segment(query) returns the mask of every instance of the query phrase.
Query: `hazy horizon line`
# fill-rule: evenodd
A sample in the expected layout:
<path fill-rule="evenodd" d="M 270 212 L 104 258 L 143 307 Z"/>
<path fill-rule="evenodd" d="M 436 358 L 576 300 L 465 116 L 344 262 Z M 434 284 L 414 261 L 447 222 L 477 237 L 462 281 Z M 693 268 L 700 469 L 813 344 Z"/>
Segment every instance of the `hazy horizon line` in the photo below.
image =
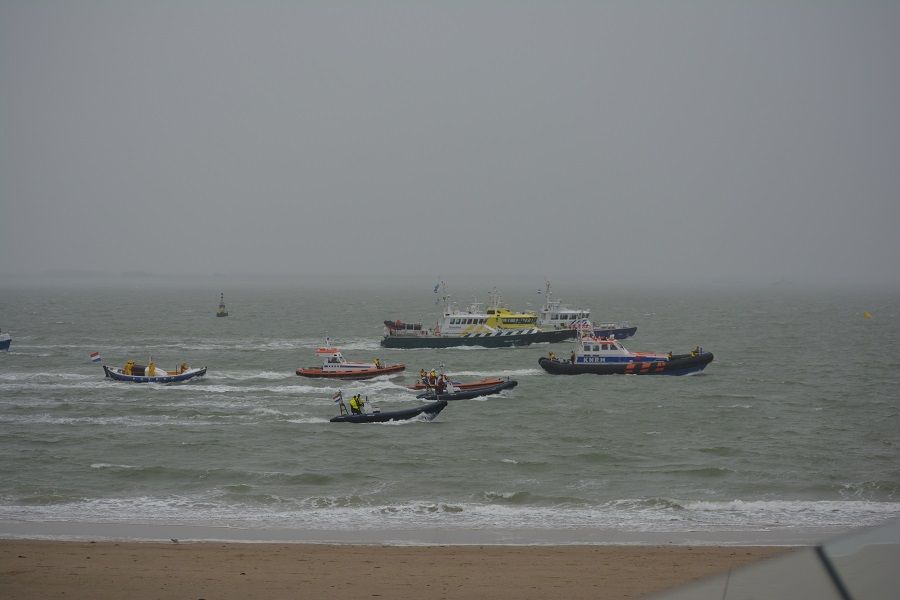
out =
<path fill-rule="evenodd" d="M 483 286 L 514 289 L 543 289 L 548 277 L 527 273 L 506 272 L 494 274 L 477 273 L 437 275 L 417 272 L 397 273 L 256 272 L 246 271 L 201 273 L 195 272 L 158 272 L 143 270 L 106 271 L 97 269 L 53 269 L 37 273 L 31 272 L 0 273 L 0 287 L 41 286 L 63 285 L 76 287 L 101 284 L 114 287 L 135 286 L 184 286 L 190 288 L 202 288 L 231 289 L 250 286 L 282 287 L 402 287 L 407 289 L 432 288 L 443 282 L 451 289 L 475 286 Z M 682 288 L 687 287 L 710 288 L 783 288 L 824 289 L 833 288 L 900 289 L 900 282 L 842 279 L 823 280 L 819 278 L 808 281 L 786 278 L 736 278 L 710 277 L 687 280 L 682 277 L 669 279 L 656 277 L 651 278 L 610 276 L 580 277 L 563 274 L 549 279 L 554 294 L 566 288 L 577 289 L 609 286 Z"/>

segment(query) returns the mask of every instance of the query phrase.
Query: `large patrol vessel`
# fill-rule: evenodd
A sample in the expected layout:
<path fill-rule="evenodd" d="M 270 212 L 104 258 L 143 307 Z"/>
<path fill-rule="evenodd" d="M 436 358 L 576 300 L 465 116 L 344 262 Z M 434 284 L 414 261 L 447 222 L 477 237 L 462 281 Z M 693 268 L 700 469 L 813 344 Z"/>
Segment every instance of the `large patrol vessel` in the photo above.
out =
<path fill-rule="evenodd" d="M 537 326 L 544 329 L 579 328 L 586 323 L 591 323 L 593 328 L 593 333 L 595 337 L 623 339 L 635 335 L 637 328 L 626 323 L 594 323 L 590 322 L 591 309 L 573 308 L 563 305 L 560 300 L 553 300 L 549 281 L 545 279 L 545 303 L 538 313 Z"/>
<path fill-rule="evenodd" d="M 476 301 L 465 309 L 458 309 L 444 289 L 445 308 L 434 328 L 424 328 L 421 323 L 410 323 L 385 320 L 385 334 L 380 345 L 390 348 L 441 348 L 465 346 L 480 346 L 489 348 L 522 346 L 542 342 L 558 342 L 574 338 L 575 329 L 561 329 L 544 330 L 536 325 L 537 315 L 531 312 L 521 313 L 511 311 L 502 305 L 499 292 L 495 290 L 491 295 L 491 302 L 488 308 Z"/>

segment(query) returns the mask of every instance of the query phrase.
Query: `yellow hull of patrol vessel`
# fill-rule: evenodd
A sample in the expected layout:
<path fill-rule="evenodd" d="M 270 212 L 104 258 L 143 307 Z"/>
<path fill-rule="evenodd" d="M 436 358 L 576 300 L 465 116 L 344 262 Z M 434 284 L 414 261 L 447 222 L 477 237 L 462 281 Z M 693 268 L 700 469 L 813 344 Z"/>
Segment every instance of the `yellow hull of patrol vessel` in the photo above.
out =
<path fill-rule="evenodd" d="M 517 312 L 509 310 L 502 302 L 500 293 L 495 287 L 489 295 L 490 303 L 485 312 L 488 316 L 486 325 L 493 328 L 506 330 L 531 329 L 537 327 L 537 314 L 534 312 Z"/>

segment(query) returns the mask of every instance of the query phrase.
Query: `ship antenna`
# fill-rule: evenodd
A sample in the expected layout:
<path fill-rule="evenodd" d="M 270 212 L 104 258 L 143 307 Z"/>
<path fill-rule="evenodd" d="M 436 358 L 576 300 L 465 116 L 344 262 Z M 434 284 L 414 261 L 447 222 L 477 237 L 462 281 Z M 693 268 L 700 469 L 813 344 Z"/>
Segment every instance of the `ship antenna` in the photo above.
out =
<path fill-rule="evenodd" d="M 445 312 L 450 312 L 451 308 L 451 295 L 447 291 L 447 287 L 445 281 L 441 280 L 440 284 L 442 292 L 441 300 L 445 303 Z"/>

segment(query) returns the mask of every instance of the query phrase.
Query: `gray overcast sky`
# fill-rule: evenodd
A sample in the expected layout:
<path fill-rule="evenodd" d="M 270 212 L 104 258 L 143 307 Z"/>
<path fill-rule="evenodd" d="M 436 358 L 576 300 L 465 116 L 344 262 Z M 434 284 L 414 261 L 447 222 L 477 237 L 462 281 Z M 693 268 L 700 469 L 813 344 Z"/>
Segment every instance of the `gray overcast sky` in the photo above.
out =
<path fill-rule="evenodd" d="M 599 281 L 900 282 L 900 2 L 275 2 L 26 2 L 0 0 L 0 275 L 72 270 L 139 271 L 166 273 L 359 274 L 497 278 L 500 284 L 521 276 L 538 287 L 544 276 Z"/>

